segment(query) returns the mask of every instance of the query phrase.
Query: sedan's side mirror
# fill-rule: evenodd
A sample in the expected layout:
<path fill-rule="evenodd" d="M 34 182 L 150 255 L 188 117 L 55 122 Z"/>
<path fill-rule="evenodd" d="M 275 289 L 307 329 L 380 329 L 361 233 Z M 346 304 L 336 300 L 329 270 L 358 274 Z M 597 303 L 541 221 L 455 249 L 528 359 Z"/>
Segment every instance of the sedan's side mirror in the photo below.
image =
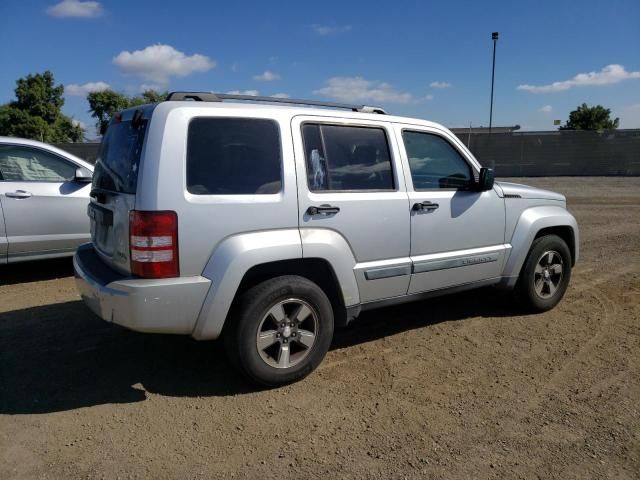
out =
<path fill-rule="evenodd" d="M 477 185 L 477 191 L 484 191 L 491 190 L 494 185 L 494 174 L 493 169 L 484 167 L 482 167 L 479 173 L 479 177 Z"/>
<path fill-rule="evenodd" d="M 74 181 L 81 183 L 91 183 L 92 181 L 92 172 L 89 170 L 83 167 L 78 167 L 75 172 Z"/>

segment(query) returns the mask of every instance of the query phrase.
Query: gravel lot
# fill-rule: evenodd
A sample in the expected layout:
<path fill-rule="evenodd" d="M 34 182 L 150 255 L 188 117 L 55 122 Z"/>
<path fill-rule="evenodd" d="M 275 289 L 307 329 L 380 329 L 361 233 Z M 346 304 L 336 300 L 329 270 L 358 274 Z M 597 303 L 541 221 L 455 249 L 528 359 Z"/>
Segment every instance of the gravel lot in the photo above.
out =
<path fill-rule="evenodd" d="M 364 314 L 351 328 L 337 332 L 332 349 L 318 371 L 300 383 L 276 390 L 257 390 L 235 374 L 217 342 L 198 343 L 188 338 L 136 334 L 100 321 L 82 304 L 75 290 L 70 260 L 0 268 L 0 478 L 328 478 L 639 478 L 640 470 L 640 178 L 540 178 L 521 181 L 563 192 L 582 229 L 581 257 L 565 300 L 553 311 L 539 315 L 523 315 L 509 298 L 492 288 Z"/>

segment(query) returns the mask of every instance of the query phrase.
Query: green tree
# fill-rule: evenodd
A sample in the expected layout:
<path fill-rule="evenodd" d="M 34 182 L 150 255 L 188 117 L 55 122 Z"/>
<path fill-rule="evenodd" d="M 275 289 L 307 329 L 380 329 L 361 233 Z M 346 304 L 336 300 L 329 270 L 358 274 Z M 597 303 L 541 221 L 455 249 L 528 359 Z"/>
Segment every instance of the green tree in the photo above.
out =
<path fill-rule="evenodd" d="M 15 92 L 16 100 L 0 106 L 0 135 L 13 136 L 34 139 L 46 142 L 78 142 L 84 139 L 84 130 L 69 117 L 60 112 L 64 102 L 63 94 L 64 90 L 63 85 L 55 85 L 54 74 L 48 70 L 41 74 L 31 74 L 17 80 Z"/>
<path fill-rule="evenodd" d="M 563 130 L 608 130 L 618 128 L 619 124 L 619 118 L 610 119 L 611 110 L 599 105 L 589 107 L 585 102 L 575 110 L 570 112 L 569 119 L 565 124 L 558 129 Z"/>
<path fill-rule="evenodd" d="M 167 92 L 158 92 L 154 90 L 146 90 L 139 96 L 130 97 L 111 90 L 105 90 L 98 92 L 92 92 L 87 95 L 87 100 L 89 104 L 91 114 L 97 121 L 96 126 L 101 136 L 105 133 L 110 120 L 118 112 L 127 108 L 135 106 L 163 101 L 167 97 Z"/>
<path fill-rule="evenodd" d="M 168 95 L 168 91 L 160 92 L 153 90 L 146 90 L 142 93 L 141 97 L 136 97 L 143 99 L 145 103 L 157 103 L 165 100 Z"/>
<path fill-rule="evenodd" d="M 91 115 L 97 119 L 96 127 L 101 136 L 105 133 L 109 122 L 113 115 L 119 111 L 127 108 L 130 104 L 129 98 L 111 90 L 105 90 L 97 92 L 90 92 L 87 96 L 87 100 L 89 104 Z"/>

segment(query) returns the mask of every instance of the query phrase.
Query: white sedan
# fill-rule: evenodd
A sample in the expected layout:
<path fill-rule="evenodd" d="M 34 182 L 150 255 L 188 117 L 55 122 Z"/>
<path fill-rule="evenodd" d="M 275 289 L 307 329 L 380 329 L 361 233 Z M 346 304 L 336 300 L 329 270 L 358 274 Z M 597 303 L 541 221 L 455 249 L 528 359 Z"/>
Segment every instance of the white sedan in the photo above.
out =
<path fill-rule="evenodd" d="M 0 264 L 39 259 L 71 256 L 80 244 L 90 241 L 90 225 L 87 213 L 93 168 L 91 164 L 51 145 L 31 140 L 0 136 Z"/>

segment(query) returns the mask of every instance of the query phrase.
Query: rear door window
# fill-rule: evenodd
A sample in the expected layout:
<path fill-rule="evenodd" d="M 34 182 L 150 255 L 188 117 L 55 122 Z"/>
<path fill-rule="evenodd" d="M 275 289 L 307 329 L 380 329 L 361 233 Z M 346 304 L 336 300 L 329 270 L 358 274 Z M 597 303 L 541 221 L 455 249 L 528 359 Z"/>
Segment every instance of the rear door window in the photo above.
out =
<path fill-rule="evenodd" d="M 302 130 L 307 168 L 308 185 L 310 190 L 314 192 L 332 191 L 395 190 L 389 147 L 384 128 L 304 123 Z"/>
<path fill-rule="evenodd" d="M 135 194 L 136 191 L 139 166 L 148 120 L 139 120 L 133 125 L 131 121 L 120 121 L 117 116 L 110 124 L 100 146 L 93 177 L 93 187 L 121 193 Z"/>
<path fill-rule="evenodd" d="M 279 128 L 276 122 L 268 119 L 213 117 L 209 118 L 199 117 L 192 120 L 189 124 L 187 146 L 187 189 L 191 194 L 202 195 L 272 194 L 282 191 L 282 158 Z"/>
<path fill-rule="evenodd" d="M 76 166 L 54 154 L 35 148 L 23 146 L 7 145 L 0 145 L 0 180 L 9 181 L 26 181 L 49 182 L 64 182 L 73 179 L 75 175 Z"/>

